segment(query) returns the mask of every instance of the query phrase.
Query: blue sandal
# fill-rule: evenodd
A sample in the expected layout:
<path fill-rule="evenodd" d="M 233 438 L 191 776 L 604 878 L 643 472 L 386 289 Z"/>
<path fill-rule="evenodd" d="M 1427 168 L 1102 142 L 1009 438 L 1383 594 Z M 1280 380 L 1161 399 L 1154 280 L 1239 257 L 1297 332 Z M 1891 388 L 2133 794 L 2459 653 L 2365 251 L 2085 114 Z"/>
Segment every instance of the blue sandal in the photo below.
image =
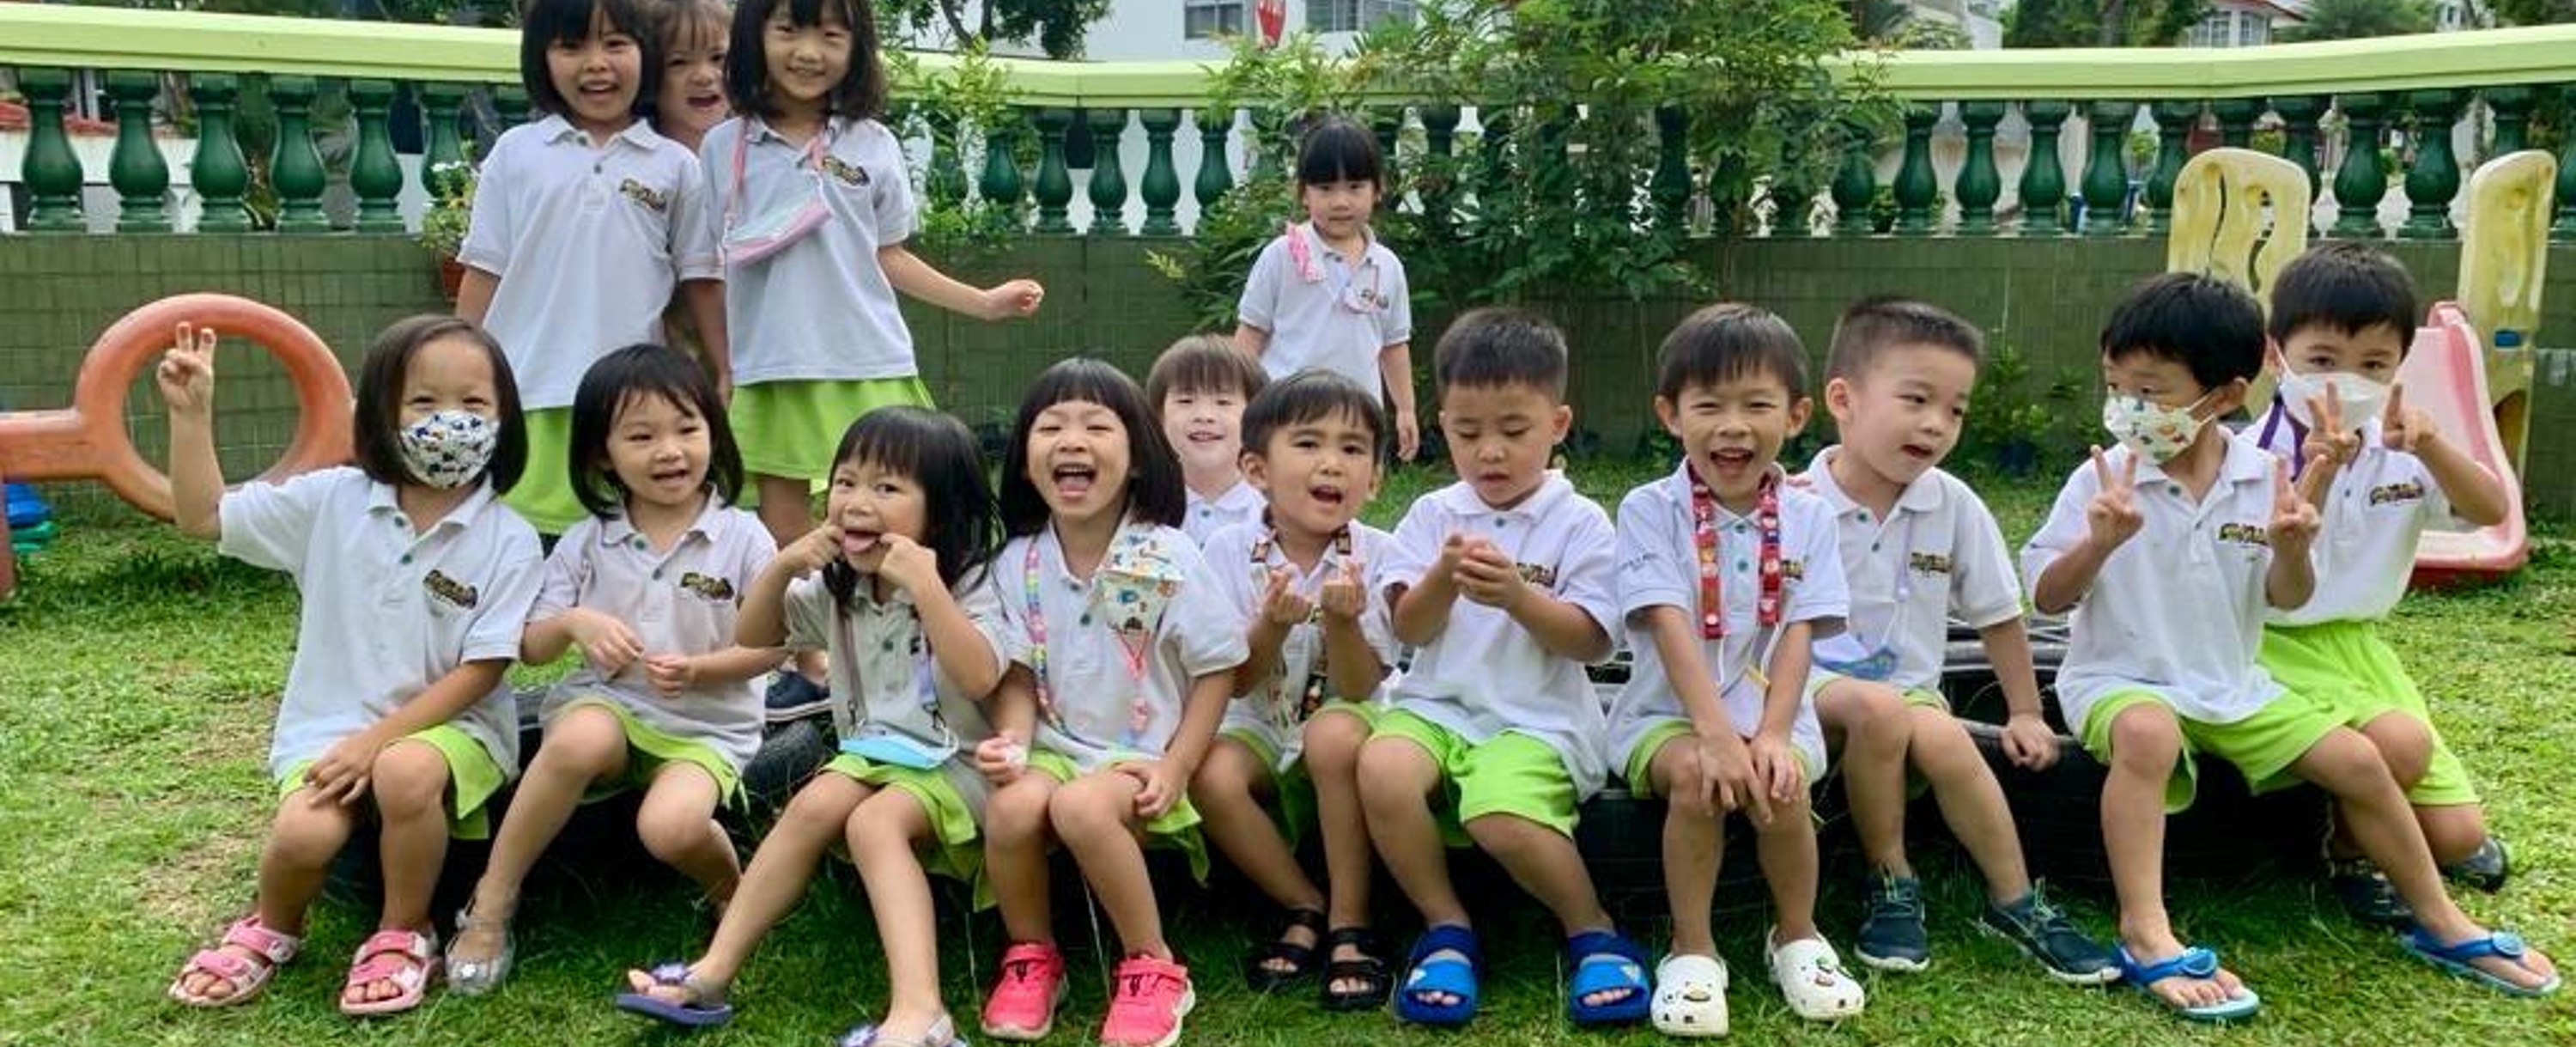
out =
<path fill-rule="evenodd" d="M 1577 1025 L 1587 1026 L 1631 1022 L 1645 1018 L 1651 1010 L 1652 987 L 1646 971 L 1646 955 L 1637 944 L 1613 931 L 1588 931 L 1567 939 L 1567 956 L 1573 967 L 1567 998 L 1570 1016 Z M 1628 995 L 1604 1004 L 1587 1004 L 1586 996 L 1624 990 Z"/>
<path fill-rule="evenodd" d="M 2451 973 L 2512 996 L 2530 998 L 2552 995 L 2561 987 L 2561 979 L 2554 973 L 2546 984 L 2535 988 L 2522 986 L 2475 965 L 2472 960 L 2496 956 L 2522 967 L 2526 950 L 2524 940 L 2514 932 L 2501 930 L 2446 946 L 2419 925 L 2410 928 L 2400 939 L 2406 949 L 2423 960 Z"/>
<path fill-rule="evenodd" d="M 2207 981 L 2214 979 L 2220 968 L 2218 956 L 2214 951 L 2201 947 L 2189 947 L 2175 957 L 2149 964 L 2140 964 L 2122 944 L 2116 948 L 2115 954 L 2123 980 L 2176 1014 L 2190 1020 L 2209 1022 L 2229 1022 L 2251 1017 L 2260 1010 L 2260 997 L 2249 987 L 2243 989 L 2243 995 L 2220 1003 L 2190 1007 L 2179 1006 L 2152 991 L 2156 983 L 2172 978 Z"/>
<path fill-rule="evenodd" d="M 1418 1024 L 1448 1026 L 1463 1025 L 1475 1015 L 1479 998 L 1479 974 L 1482 962 L 1480 944 L 1473 929 L 1453 924 L 1442 924 L 1427 928 L 1414 944 L 1408 957 L 1406 983 L 1395 993 L 1395 1014 L 1402 1021 Z M 1458 998 L 1455 1003 L 1437 1004 L 1421 998 L 1428 993 L 1448 994 Z M 1444 950 L 1458 955 L 1431 958 Z"/>
<path fill-rule="evenodd" d="M 641 992 L 625 992 L 617 994 L 614 1001 L 617 1009 L 654 1018 L 675 1025 L 691 1028 L 700 1028 L 726 1024 L 733 1016 L 733 1009 L 725 1000 L 723 987 L 712 987 L 694 976 L 685 962 L 673 960 L 656 963 L 646 973 L 656 987 L 680 988 L 688 994 L 688 1001 L 676 1003 Z"/>

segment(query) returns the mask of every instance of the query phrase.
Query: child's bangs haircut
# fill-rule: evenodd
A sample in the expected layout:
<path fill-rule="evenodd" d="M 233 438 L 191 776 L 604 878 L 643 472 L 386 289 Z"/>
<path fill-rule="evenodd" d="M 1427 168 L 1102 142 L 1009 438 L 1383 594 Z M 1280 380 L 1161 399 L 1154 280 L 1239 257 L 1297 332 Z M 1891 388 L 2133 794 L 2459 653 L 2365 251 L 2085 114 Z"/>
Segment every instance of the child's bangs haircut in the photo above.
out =
<path fill-rule="evenodd" d="M 1125 513 L 1153 524 L 1178 528 L 1186 516 L 1186 492 L 1178 459 L 1142 389 L 1131 378 L 1103 360 L 1074 356 L 1050 366 L 1033 381 L 1020 406 L 1006 450 L 1000 481 L 999 506 L 1006 533 L 1014 538 L 1036 534 L 1046 526 L 1051 511 L 1027 475 L 1029 439 L 1040 413 L 1060 403 L 1079 401 L 1109 407 L 1125 429 L 1129 452 Z"/>
<path fill-rule="evenodd" d="M 2349 337 L 2384 323 L 2396 332 L 2402 353 L 2411 346 L 2414 329 L 2420 323 L 2415 286 L 2407 270 L 2390 254 L 2361 242 L 2339 241 L 2319 244 L 2285 266 L 2272 285 L 2269 334 L 2285 342 L 2293 332 L 2312 325 L 2323 325 Z"/>
<path fill-rule="evenodd" d="M 1782 319 L 1767 310 L 1743 303 L 1720 303 L 1701 308 L 1681 321 L 1665 338 L 1658 349 L 1657 396 L 1676 403 L 1690 387 L 1712 387 L 1735 380 L 1769 378 L 1782 382 L 1793 403 L 1806 398 L 1806 352 L 1795 331 Z"/>
<path fill-rule="evenodd" d="M 1371 460 L 1382 458 L 1388 443 L 1389 423 L 1382 403 L 1345 375 L 1319 368 L 1308 368 L 1268 386 L 1252 399 L 1241 420 L 1242 451 L 1268 457 L 1270 440 L 1281 431 L 1326 419 L 1347 418 L 1368 432 Z"/>
<path fill-rule="evenodd" d="M 2197 273 L 2164 273 L 2139 282 L 2114 308 L 2100 336 L 2104 359 L 2117 361 L 2140 353 L 2184 365 L 2205 391 L 2238 380 L 2252 380 L 2262 368 L 2266 342 L 2265 325 L 2260 306 L 2248 292 L 2227 281 Z"/>
<path fill-rule="evenodd" d="M 1451 388 L 1526 385 L 1544 392 L 1552 402 L 1562 402 L 1568 373 L 1568 351 L 1564 336 L 1556 326 L 1532 312 L 1512 307 L 1483 307 L 1459 316 L 1441 336 L 1434 350 L 1434 374 L 1437 391 L 1444 396 Z"/>
<path fill-rule="evenodd" d="M 725 409 L 714 385 L 696 361 L 680 351 L 656 344 L 639 342 L 601 357 L 584 372 L 572 405 L 567 466 L 574 496 L 593 516 L 605 519 L 621 513 L 625 490 L 612 467 L 608 450 L 618 414 L 628 405 L 646 397 L 658 397 L 695 417 L 708 428 L 709 452 L 706 482 L 729 504 L 738 499 L 745 469 Z"/>
<path fill-rule="evenodd" d="M 493 376 L 496 419 L 500 427 L 494 451 L 482 474 L 497 495 L 509 492 L 524 472 L 529 452 L 521 401 L 507 358 L 491 335 L 471 322 L 450 315 L 422 314 L 396 321 L 376 337 L 360 367 L 354 406 L 353 459 L 369 479 L 397 487 L 418 482 L 404 463 L 400 449 L 400 414 L 408 366 L 421 347 L 451 336 L 472 342 L 484 351 Z"/>
<path fill-rule="evenodd" d="M 1176 341 L 1158 358 L 1150 370 L 1146 384 L 1146 398 L 1158 415 L 1174 393 L 1211 394 L 1234 392 L 1248 403 L 1268 382 L 1267 374 L 1255 358 L 1235 348 L 1228 336 L 1198 333 Z"/>
<path fill-rule="evenodd" d="M 1955 314 L 1926 302 L 1895 296 L 1867 297 L 1847 308 L 1837 320 L 1828 356 L 1827 378 L 1853 378 L 1865 370 L 1886 351 L 1902 346 L 1931 346 L 1956 352 L 1974 365 L 1982 364 L 1982 334 L 1975 326 Z"/>
<path fill-rule="evenodd" d="M 866 464 L 910 478 L 922 487 L 927 514 L 921 544 L 935 554 L 942 582 L 951 588 L 986 565 L 999 544 L 999 517 L 975 436 L 961 421 L 943 413 L 910 406 L 889 406 L 868 412 L 847 428 L 832 458 L 835 471 L 847 464 Z M 837 601 L 845 606 L 854 591 L 856 572 L 837 556 L 826 565 L 825 582 Z"/>
<path fill-rule="evenodd" d="M 725 0 L 650 0 L 649 14 L 655 26 L 655 36 L 662 42 L 666 60 L 670 53 L 685 49 L 701 49 L 721 44 L 729 46 L 733 11 Z"/>
<path fill-rule="evenodd" d="M 1382 193 L 1386 187 L 1383 159 L 1378 141 L 1372 133 L 1347 117 L 1334 114 L 1319 121 L 1302 139 L 1297 158 L 1296 181 L 1299 186 L 1320 185 L 1348 181 L 1364 181 L 1377 185 Z"/>
<path fill-rule="evenodd" d="M 549 49 L 556 43 L 580 43 L 591 36 L 595 15 L 604 19 L 608 28 L 635 38 L 640 54 L 640 74 L 630 116 L 648 116 L 658 93 L 664 55 L 661 27 L 638 0 L 526 0 L 521 16 L 520 70 L 524 87 L 535 109 L 548 115 L 570 116 L 572 106 L 555 88 L 547 59 Z"/>
<path fill-rule="evenodd" d="M 852 120 L 879 118 L 885 111 L 888 87 L 879 52 L 879 29 L 869 0 L 743 0 L 734 13 L 726 64 L 726 91 L 737 110 L 769 118 L 780 113 L 770 95 L 765 47 L 765 26 L 783 8 L 794 25 L 805 29 L 825 24 L 827 11 L 837 16 L 852 35 L 849 65 L 842 81 L 834 87 L 826 102 L 828 114 Z"/>

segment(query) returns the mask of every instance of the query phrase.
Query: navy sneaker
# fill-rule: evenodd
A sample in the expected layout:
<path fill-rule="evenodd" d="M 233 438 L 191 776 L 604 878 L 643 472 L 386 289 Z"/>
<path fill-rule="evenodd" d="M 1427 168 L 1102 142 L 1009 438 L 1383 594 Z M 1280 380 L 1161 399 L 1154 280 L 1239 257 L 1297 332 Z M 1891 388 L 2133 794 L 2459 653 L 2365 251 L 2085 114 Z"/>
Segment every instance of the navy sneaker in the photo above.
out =
<path fill-rule="evenodd" d="M 2442 867 L 2443 876 L 2486 893 L 2495 893 L 2503 887 L 2512 872 L 2511 851 L 2499 837 L 2489 834 L 2472 854 L 2460 862 Z"/>
<path fill-rule="evenodd" d="M 2047 902 L 2035 884 L 2030 892 L 2015 901 L 2001 905 L 1989 902 L 1981 916 L 1980 925 L 1987 931 L 2005 939 L 2042 964 L 2051 978 L 2069 985 L 2101 985 L 2117 979 L 2120 973 L 2115 955 L 2080 930 L 2068 917 Z"/>
<path fill-rule="evenodd" d="M 2329 863 L 2329 884 L 2350 917 L 2365 924 L 2402 928 L 2413 925 L 2413 913 L 2378 868 L 2366 858 L 2333 859 Z"/>
<path fill-rule="evenodd" d="M 774 724 L 788 722 L 825 713 L 829 707 L 829 691 L 791 669 L 783 669 L 775 673 L 765 695 L 765 713 L 767 722 Z"/>
<path fill-rule="evenodd" d="M 1867 888 L 1867 915 L 1856 937 L 1855 953 L 1862 963 L 1875 969 L 1912 972 L 1927 969 L 1930 960 L 1919 881 L 1913 878 L 1899 878 L 1881 871 L 1872 877 Z"/>

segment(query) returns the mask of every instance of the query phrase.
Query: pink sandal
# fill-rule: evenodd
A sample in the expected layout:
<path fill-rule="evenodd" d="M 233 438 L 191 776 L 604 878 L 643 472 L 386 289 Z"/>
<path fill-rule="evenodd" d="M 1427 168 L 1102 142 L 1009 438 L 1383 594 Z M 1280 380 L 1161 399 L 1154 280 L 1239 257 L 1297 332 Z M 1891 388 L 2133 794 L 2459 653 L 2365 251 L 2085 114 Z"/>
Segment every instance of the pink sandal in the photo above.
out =
<path fill-rule="evenodd" d="M 166 992 L 172 999 L 192 1007 L 210 1008 L 239 1004 L 258 996 L 277 968 L 293 959 L 300 949 L 303 940 L 265 928 L 255 912 L 229 925 L 217 947 L 196 952 L 185 964 Z M 190 976 L 200 974 L 221 978 L 233 987 L 233 993 L 220 997 L 189 993 L 185 987 Z M 226 945 L 250 952 L 256 959 L 221 951 Z"/>
<path fill-rule="evenodd" d="M 423 1002 L 429 981 L 438 975 L 441 965 L 436 937 L 416 930 L 379 930 L 360 946 L 340 996 L 339 1010 L 351 1016 L 389 1015 L 409 1011 Z M 392 981 L 403 989 L 400 995 L 385 999 L 352 1002 L 348 990 L 379 981 Z"/>

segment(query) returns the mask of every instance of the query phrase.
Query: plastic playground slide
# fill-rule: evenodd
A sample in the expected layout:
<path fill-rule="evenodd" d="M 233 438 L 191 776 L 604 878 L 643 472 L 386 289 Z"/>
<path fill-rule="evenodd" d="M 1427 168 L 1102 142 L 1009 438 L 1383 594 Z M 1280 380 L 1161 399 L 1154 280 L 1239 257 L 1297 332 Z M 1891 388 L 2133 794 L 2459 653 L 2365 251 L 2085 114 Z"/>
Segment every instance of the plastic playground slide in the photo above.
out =
<path fill-rule="evenodd" d="M 2456 440 L 2472 459 L 2496 473 L 2508 495 L 2508 512 L 2503 523 L 2474 530 L 2426 530 L 2419 542 L 2413 585 L 2435 587 L 2489 580 L 2520 568 L 2528 560 L 2529 550 L 2521 483 L 2507 454 L 2492 411 L 2483 341 L 2459 306 L 2445 300 L 2434 305 L 2398 372 L 2407 405 L 2424 407 L 2446 439 Z"/>

